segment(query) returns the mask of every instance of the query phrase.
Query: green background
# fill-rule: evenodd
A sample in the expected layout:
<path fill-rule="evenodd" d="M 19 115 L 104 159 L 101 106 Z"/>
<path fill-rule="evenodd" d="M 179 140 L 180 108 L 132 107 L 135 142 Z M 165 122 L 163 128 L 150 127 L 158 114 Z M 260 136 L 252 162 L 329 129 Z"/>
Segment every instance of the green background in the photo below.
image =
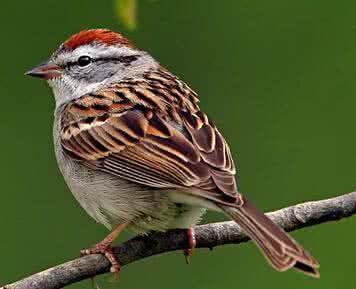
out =
<path fill-rule="evenodd" d="M 105 237 L 106 229 L 89 218 L 76 202 L 67 188 L 57 168 L 52 143 L 53 98 L 45 83 L 23 76 L 26 70 L 47 58 L 57 46 L 71 34 L 86 28 L 104 27 L 123 32 L 141 48 L 146 49 L 164 65 L 185 80 L 199 93 L 202 107 L 220 128 L 231 145 L 234 156 L 238 161 L 240 189 L 262 209 L 271 210 L 305 201 L 326 198 L 355 190 L 356 171 L 355 120 L 356 94 L 356 1 L 301 0 L 297 1 L 274 0 L 268 1 L 146 0 L 138 1 L 138 29 L 129 33 L 118 21 L 112 1 L 75 1 L 71 0 L 21 1 L 4 0 L 0 3 L 1 53 L 0 77 L 1 99 L 0 128 L 1 135 L 0 252 L 0 285 L 78 256 L 79 250 Z M 356 218 L 352 218 L 336 223 L 326 224 L 292 233 L 321 262 L 321 280 L 315 280 L 293 272 L 279 273 L 270 268 L 252 244 L 218 247 L 212 253 L 208 250 L 197 250 L 188 267 L 180 251 L 158 256 L 124 267 L 119 282 L 111 283 L 109 275 L 98 277 L 101 288 L 275 288 L 356 288 L 355 269 Z M 209 213 L 204 221 L 223 220 L 222 215 Z M 91 281 L 85 281 L 68 288 L 91 288 Z"/>

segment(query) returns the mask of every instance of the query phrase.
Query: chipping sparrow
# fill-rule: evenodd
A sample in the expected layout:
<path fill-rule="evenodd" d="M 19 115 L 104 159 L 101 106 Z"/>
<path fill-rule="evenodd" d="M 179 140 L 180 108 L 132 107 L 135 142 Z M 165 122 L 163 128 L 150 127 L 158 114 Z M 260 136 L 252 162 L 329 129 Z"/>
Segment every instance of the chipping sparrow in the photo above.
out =
<path fill-rule="evenodd" d="M 82 254 L 103 253 L 112 264 L 111 271 L 118 272 L 119 263 L 111 252 L 111 243 L 125 227 L 137 233 L 144 233 L 152 230 L 163 231 L 172 228 L 190 228 L 198 222 L 206 208 L 224 213 L 238 223 L 257 245 L 273 267 L 281 272 L 293 267 L 318 278 L 318 263 L 300 246 L 241 195 L 237 190 L 234 163 L 227 143 L 217 128 L 199 108 L 197 95 L 189 86 L 165 69 L 147 53 L 138 49 L 120 34 L 104 29 L 80 31 L 63 43 L 47 62 L 32 69 L 26 74 L 46 79 L 53 90 L 56 102 L 54 126 L 55 151 L 60 170 L 74 196 L 89 215 L 112 231 L 105 239 L 90 249 L 84 250 Z M 194 235 L 189 230 L 190 248 L 194 247 Z"/>

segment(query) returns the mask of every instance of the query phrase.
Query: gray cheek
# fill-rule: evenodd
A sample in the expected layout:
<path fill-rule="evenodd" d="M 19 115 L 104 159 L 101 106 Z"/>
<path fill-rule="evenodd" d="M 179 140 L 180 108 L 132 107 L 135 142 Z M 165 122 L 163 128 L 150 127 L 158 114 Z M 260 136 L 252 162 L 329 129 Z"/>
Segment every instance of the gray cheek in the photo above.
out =
<path fill-rule="evenodd" d="M 123 69 L 124 68 L 120 65 L 116 64 L 110 64 L 106 63 L 105 65 L 103 64 L 99 65 L 91 66 L 87 68 L 79 68 L 71 71 L 71 74 L 73 78 L 75 78 L 80 81 L 85 81 L 88 83 L 94 83 L 101 82 L 104 80 L 109 78 L 118 72 L 118 71 Z"/>

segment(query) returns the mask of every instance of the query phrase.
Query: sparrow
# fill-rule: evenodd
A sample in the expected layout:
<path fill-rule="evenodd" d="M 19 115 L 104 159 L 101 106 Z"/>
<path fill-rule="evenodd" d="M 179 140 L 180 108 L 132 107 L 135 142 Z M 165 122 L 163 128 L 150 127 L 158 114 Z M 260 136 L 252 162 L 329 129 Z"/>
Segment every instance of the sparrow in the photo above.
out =
<path fill-rule="evenodd" d="M 101 253 L 107 257 L 111 264 L 111 272 L 118 272 L 121 266 L 112 251 L 112 243 L 125 228 L 138 234 L 175 228 L 187 229 L 188 239 L 186 254 L 190 254 L 195 245 L 193 226 L 199 222 L 206 209 L 221 212 L 236 222 L 256 244 L 272 267 L 281 272 L 293 268 L 313 277 L 319 277 L 317 261 L 305 250 L 259 210 L 238 191 L 235 166 L 229 146 L 219 130 L 199 107 L 198 95 L 188 85 L 162 66 L 148 53 L 135 47 L 133 43 L 120 34 L 106 29 L 82 30 L 62 43 L 48 61 L 28 71 L 28 75 L 45 79 L 54 92 L 55 104 L 53 133 L 56 158 L 61 172 L 69 188 L 78 202 L 91 217 L 111 230 L 110 234 L 93 247 L 81 251 L 82 255 Z"/>

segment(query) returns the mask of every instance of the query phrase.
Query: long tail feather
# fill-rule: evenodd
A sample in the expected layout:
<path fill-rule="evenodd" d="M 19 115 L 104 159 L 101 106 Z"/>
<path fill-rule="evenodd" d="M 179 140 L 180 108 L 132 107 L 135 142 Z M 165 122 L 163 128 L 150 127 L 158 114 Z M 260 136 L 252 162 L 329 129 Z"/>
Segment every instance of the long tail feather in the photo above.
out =
<path fill-rule="evenodd" d="M 240 208 L 219 205 L 223 211 L 236 222 L 257 245 L 260 249 L 273 268 L 279 271 L 285 271 L 291 268 L 299 270 L 308 275 L 318 278 L 320 275 L 318 271 L 319 264 L 315 259 L 281 229 L 276 225 L 265 215 L 252 205 L 248 200 L 244 199 L 244 203 Z"/>

